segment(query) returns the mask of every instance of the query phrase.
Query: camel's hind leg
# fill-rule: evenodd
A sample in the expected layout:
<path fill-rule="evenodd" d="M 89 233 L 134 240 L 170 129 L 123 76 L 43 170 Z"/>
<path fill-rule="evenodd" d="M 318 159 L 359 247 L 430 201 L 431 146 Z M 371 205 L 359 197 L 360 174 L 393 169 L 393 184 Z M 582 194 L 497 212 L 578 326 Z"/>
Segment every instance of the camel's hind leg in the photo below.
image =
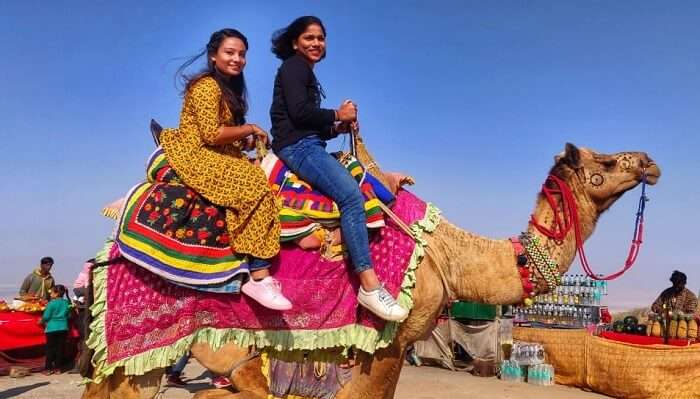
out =
<path fill-rule="evenodd" d="M 82 399 L 154 399 L 159 392 L 164 369 L 157 369 L 140 376 L 128 376 L 124 375 L 123 368 L 118 368 L 115 373 L 105 379 L 99 384 L 89 383 L 83 393 Z"/>

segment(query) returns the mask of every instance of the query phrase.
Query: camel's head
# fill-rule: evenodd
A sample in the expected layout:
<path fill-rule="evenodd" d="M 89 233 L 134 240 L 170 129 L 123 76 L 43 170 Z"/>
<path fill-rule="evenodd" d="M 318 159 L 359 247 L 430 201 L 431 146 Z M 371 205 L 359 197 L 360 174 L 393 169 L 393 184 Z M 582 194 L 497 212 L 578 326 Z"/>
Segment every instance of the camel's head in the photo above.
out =
<path fill-rule="evenodd" d="M 661 173 L 659 168 L 645 152 L 623 152 L 612 154 L 602 154 L 586 148 L 578 148 L 568 142 L 563 153 L 555 157 L 555 164 L 550 173 L 562 178 L 570 183 L 574 180 L 578 180 L 590 199 L 596 206 L 599 213 L 607 209 L 627 191 L 641 183 L 643 174 L 646 173 L 647 183 L 651 185 L 656 183 Z"/>

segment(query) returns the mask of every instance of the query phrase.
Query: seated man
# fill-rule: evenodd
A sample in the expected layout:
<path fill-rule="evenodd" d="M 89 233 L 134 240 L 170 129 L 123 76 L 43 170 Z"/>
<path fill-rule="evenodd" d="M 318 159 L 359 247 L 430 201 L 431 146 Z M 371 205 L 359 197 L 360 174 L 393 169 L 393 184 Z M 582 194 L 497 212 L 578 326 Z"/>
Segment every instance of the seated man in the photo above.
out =
<path fill-rule="evenodd" d="M 661 315 L 664 311 L 664 304 L 667 311 L 680 312 L 687 314 L 695 314 L 698 306 L 697 297 L 691 291 L 686 288 L 687 276 L 683 273 L 679 271 L 674 271 L 669 279 L 673 285 L 663 291 L 652 305 L 650 310 Z"/>
<path fill-rule="evenodd" d="M 19 293 L 19 297 L 33 296 L 42 299 L 49 300 L 49 296 L 50 290 L 54 287 L 55 283 L 50 271 L 55 261 L 50 257 L 43 257 L 40 261 L 40 266 L 27 276 L 24 280 L 20 288 Z"/>

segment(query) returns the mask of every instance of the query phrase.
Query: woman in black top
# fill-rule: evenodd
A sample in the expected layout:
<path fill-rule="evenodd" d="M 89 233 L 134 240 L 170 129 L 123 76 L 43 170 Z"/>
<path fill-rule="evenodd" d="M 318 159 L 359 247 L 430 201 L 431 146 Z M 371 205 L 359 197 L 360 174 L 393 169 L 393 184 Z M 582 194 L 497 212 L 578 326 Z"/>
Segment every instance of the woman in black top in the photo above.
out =
<path fill-rule="evenodd" d="M 408 314 L 407 310 L 399 306 L 379 281 L 371 263 L 363 197 L 357 183 L 347 170 L 325 150 L 326 141 L 349 131 L 350 124 L 356 122 L 357 110 L 353 103 L 347 99 L 337 110 L 320 108 L 323 92 L 313 72 L 314 65 L 326 56 L 325 28 L 318 17 L 306 16 L 295 20 L 287 27 L 276 32 L 272 39 L 272 52 L 284 62 L 278 70 L 275 80 L 273 98 L 270 112 L 272 124 L 273 150 L 295 174 L 334 200 L 340 209 L 343 239 L 348 249 L 355 270 L 360 278 L 361 286 L 358 296 L 358 302 L 381 318 L 394 321 L 403 320 Z"/>

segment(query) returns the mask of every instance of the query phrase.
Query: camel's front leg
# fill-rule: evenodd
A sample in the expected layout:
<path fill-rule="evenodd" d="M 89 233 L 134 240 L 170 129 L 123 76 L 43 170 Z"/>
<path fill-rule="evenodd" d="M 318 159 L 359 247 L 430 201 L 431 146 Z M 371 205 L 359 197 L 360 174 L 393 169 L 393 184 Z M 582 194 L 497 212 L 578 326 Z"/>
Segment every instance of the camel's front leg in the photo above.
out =
<path fill-rule="evenodd" d="M 360 351 L 358 355 L 358 362 L 353 371 L 353 377 L 351 383 L 343 389 L 338 397 L 342 399 L 392 399 L 404 361 L 407 346 L 420 339 L 428 333 L 434 326 L 434 322 L 446 300 L 446 295 L 442 287 L 439 276 L 433 264 L 434 260 L 430 256 L 426 256 L 416 274 L 417 284 L 413 291 L 414 301 L 414 306 L 409 316 L 402 324 L 393 343 L 388 347 L 378 351 L 372 356 Z"/>

